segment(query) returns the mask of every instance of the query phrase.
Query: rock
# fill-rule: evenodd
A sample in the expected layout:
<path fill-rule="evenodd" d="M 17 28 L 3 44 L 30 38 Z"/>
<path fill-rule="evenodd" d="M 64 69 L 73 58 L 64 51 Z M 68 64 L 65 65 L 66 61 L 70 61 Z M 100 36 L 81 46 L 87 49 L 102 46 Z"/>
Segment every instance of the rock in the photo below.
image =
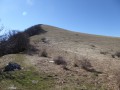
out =
<path fill-rule="evenodd" d="M 5 65 L 4 72 L 10 71 L 21 70 L 21 66 L 18 64 L 13 62 L 9 62 L 9 63 L 6 67 Z"/>
<path fill-rule="evenodd" d="M 55 62 L 52 60 L 48 62 L 53 63 Z"/>

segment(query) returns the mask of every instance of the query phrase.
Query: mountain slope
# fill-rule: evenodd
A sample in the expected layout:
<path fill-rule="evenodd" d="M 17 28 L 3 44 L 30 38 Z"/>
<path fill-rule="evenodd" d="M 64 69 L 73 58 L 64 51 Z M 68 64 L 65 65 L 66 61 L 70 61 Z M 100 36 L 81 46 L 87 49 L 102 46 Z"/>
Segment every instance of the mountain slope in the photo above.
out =
<path fill-rule="evenodd" d="M 0 58 L 0 64 L 2 68 L 5 64 L 6 64 L 11 61 L 14 61 L 22 65 L 25 69 L 25 70 L 29 70 L 33 72 L 29 75 L 25 73 L 25 75 L 31 76 L 31 80 L 25 79 L 26 81 L 24 82 L 34 81 L 38 82 L 35 86 L 33 82 L 34 90 L 39 90 L 39 89 L 46 90 L 76 90 L 119 90 L 119 84 L 120 86 L 119 78 L 120 60 L 119 55 L 115 54 L 120 52 L 120 38 L 115 38 L 111 37 L 101 36 L 86 34 L 75 32 L 70 31 L 55 27 L 47 25 L 37 25 L 33 27 L 36 27 L 42 29 L 46 31 L 47 32 L 42 34 L 31 36 L 30 38 L 30 42 L 37 50 L 36 52 L 32 52 L 28 51 L 27 53 L 22 53 L 16 54 L 6 55 Z M 10 81 L 10 85 L 12 83 L 12 85 L 16 86 L 16 88 L 26 90 L 33 90 L 32 86 L 30 88 L 31 82 L 30 84 L 22 83 L 20 83 L 25 81 L 19 81 L 18 84 L 13 83 Z M 34 71 L 35 72 L 39 73 L 35 79 L 32 75 Z M 57 64 L 55 63 L 55 59 L 63 63 Z M 41 87 L 39 82 L 43 83 L 43 88 L 42 85 Z M 0 86 L 3 90 L 4 87 Z M 40 75 L 42 78 L 39 78 Z M 37 77 L 38 81 L 36 81 Z M 8 86 L 10 86 L 8 82 Z M 42 76 L 43 74 L 45 77 Z M 7 81 L 2 80 L 5 82 Z M 58 58 L 61 57 L 63 58 Z M 16 83 L 16 78 L 15 81 Z M 43 82 L 40 81 L 42 80 Z"/>

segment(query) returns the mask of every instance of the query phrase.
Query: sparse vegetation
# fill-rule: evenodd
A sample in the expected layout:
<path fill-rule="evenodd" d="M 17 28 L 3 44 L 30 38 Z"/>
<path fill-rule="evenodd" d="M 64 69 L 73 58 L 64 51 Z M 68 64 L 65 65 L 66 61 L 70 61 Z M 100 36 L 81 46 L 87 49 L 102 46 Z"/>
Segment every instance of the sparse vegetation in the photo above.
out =
<path fill-rule="evenodd" d="M 7 90 L 11 89 L 10 87 L 14 87 L 18 90 L 106 90 L 112 87 L 112 90 L 117 90 L 117 88 L 113 88 L 119 86 L 120 86 L 119 81 L 119 72 L 115 75 L 117 79 L 117 81 L 113 76 L 114 72 L 120 71 L 119 70 L 119 60 L 116 61 L 117 57 L 120 57 L 119 52 L 115 53 L 114 52 L 116 50 L 120 51 L 119 50 L 116 43 L 119 40 L 117 40 L 113 44 L 113 39 L 109 41 L 108 38 L 106 40 L 103 36 L 100 40 L 98 37 L 90 35 L 90 36 L 85 35 L 80 33 L 80 37 L 77 37 L 71 33 L 67 32 L 68 31 L 60 30 L 61 34 L 59 34 L 59 29 L 55 31 L 58 28 L 54 28 L 50 27 L 51 31 L 49 30 L 49 26 L 44 26 L 43 24 L 42 29 L 39 24 L 38 26 L 37 24 L 37 28 L 31 27 L 33 28 L 27 29 L 23 32 L 17 32 L 12 33 L 6 38 L 4 38 L 5 36 L 0 37 L 1 40 L 0 45 L 1 46 L 2 44 L 2 48 L 0 48 L 1 52 L 3 52 L 1 56 L 4 55 L 6 56 L 0 57 L 0 66 L 6 66 L 7 63 L 11 61 L 15 62 L 21 65 L 22 69 L 18 71 L 2 72 L 0 74 L 0 90 Z M 23 37 L 27 35 L 27 38 L 31 40 L 30 44 L 30 46 L 28 41 L 28 46 L 23 49 L 21 48 L 27 45 L 23 44 L 20 48 L 18 46 L 22 44 L 21 39 L 19 41 L 18 33 Z M 43 34 L 41 30 L 45 30 L 48 31 L 48 34 L 38 35 L 39 34 Z M 47 44 L 47 41 L 51 41 L 50 44 Z M 21 42 L 17 46 L 16 42 Z M 54 59 L 52 58 L 56 56 L 59 56 Z M 111 46 L 115 46 L 117 47 L 111 48 Z M 111 55 L 116 58 L 113 58 L 109 55 Z M 97 71 L 102 69 L 102 72 Z M 40 33 L 36 33 L 40 30 Z M 94 59 L 96 61 L 94 61 L 90 59 Z M 113 51 L 108 50 L 113 49 Z M 18 47 L 17 51 L 15 48 L 17 48 Z M 10 50 L 14 50 L 15 51 L 10 51 Z M 10 54 L 11 55 L 7 55 L 5 54 Z M 97 41 L 101 40 L 101 42 Z M 68 61 L 66 59 L 67 57 Z M 107 86 L 108 84 L 109 88 Z M 13 47 L 14 49 L 11 48 Z M 28 54 L 30 55 L 25 55 Z"/>
<path fill-rule="evenodd" d="M 24 70 L 26 71 L 16 71 L 12 72 L 14 71 L 10 72 L 4 72 L 0 74 L 0 83 L 4 82 L 3 81 L 7 83 L 7 81 L 12 81 L 9 83 L 15 85 L 15 83 L 19 83 L 18 84 L 18 86 L 20 86 L 15 88 L 22 90 L 20 89 L 25 90 L 45 90 L 50 88 L 53 87 L 54 83 L 54 78 L 52 77 L 48 77 L 48 75 L 44 74 L 40 74 L 34 71 L 28 70 L 30 71 Z"/>

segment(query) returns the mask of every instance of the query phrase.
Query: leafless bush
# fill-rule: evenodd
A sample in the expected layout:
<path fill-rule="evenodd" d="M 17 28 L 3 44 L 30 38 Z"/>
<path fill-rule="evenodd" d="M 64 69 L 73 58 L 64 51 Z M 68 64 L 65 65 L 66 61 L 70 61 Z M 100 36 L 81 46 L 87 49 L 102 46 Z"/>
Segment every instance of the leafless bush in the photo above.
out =
<path fill-rule="evenodd" d="M 115 58 L 115 55 L 112 54 L 112 56 L 111 54 L 112 58 Z"/>
<path fill-rule="evenodd" d="M 12 31 L 13 32 L 7 33 L 9 34 L 3 37 L 5 38 L 0 39 L 0 56 L 2 56 L 8 54 L 16 53 L 21 52 L 28 49 L 29 45 L 29 37 L 24 33 L 20 32 L 16 32 Z"/>
<path fill-rule="evenodd" d="M 81 65 L 81 68 L 85 69 L 86 71 L 90 71 L 92 68 L 92 66 L 88 59 L 84 58 L 84 59 L 80 61 Z"/>
<path fill-rule="evenodd" d="M 42 53 L 41 54 L 42 57 L 48 57 L 48 54 L 45 49 L 44 49 Z"/>
<path fill-rule="evenodd" d="M 106 51 L 101 51 L 100 54 L 101 54 L 105 55 L 109 53 Z"/>
<path fill-rule="evenodd" d="M 15 34 L 10 37 L 9 36 L 8 42 L 12 45 L 14 46 L 12 47 L 11 47 L 14 51 L 19 52 L 25 50 L 27 50 L 29 46 L 29 36 L 28 38 L 27 34 L 20 32 L 16 34 Z"/>
<path fill-rule="evenodd" d="M 120 52 L 116 52 L 115 55 L 116 56 L 119 58 L 120 58 Z"/>
<path fill-rule="evenodd" d="M 63 57 L 59 56 L 55 59 L 54 58 L 54 63 L 58 65 L 67 65 L 67 63 L 64 59 Z"/>
<path fill-rule="evenodd" d="M 94 48 L 97 46 L 93 45 L 89 45 Z"/>
<path fill-rule="evenodd" d="M 74 67 L 80 67 L 85 70 L 90 72 L 94 72 L 98 74 L 102 73 L 100 72 L 95 70 L 91 64 L 88 58 L 82 58 L 82 60 L 76 60 L 74 63 Z"/>
<path fill-rule="evenodd" d="M 65 71 L 71 70 L 65 65 L 62 66 L 63 70 L 67 70 Z"/>
<path fill-rule="evenodd" d="M 111 55 L 113 59 L 114 58 L 116 57 L 120 58 L 120 52 L 117 52 Z"/>
<path fill-rule="evenodd" d="M 49 43 L 49 40 L 46 38 L 44 37 L 40 40 L 45 43 Z"/>

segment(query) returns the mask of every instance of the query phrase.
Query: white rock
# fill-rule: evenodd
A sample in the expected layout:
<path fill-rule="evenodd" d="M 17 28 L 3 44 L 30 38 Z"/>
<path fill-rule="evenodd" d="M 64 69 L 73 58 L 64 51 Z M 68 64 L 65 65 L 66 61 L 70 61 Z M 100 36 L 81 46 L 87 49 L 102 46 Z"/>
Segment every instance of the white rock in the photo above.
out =
<path fill-rule="evenodd" d="M 50 63 L 54 63 L 54 61 L 49 61 Z"/>

